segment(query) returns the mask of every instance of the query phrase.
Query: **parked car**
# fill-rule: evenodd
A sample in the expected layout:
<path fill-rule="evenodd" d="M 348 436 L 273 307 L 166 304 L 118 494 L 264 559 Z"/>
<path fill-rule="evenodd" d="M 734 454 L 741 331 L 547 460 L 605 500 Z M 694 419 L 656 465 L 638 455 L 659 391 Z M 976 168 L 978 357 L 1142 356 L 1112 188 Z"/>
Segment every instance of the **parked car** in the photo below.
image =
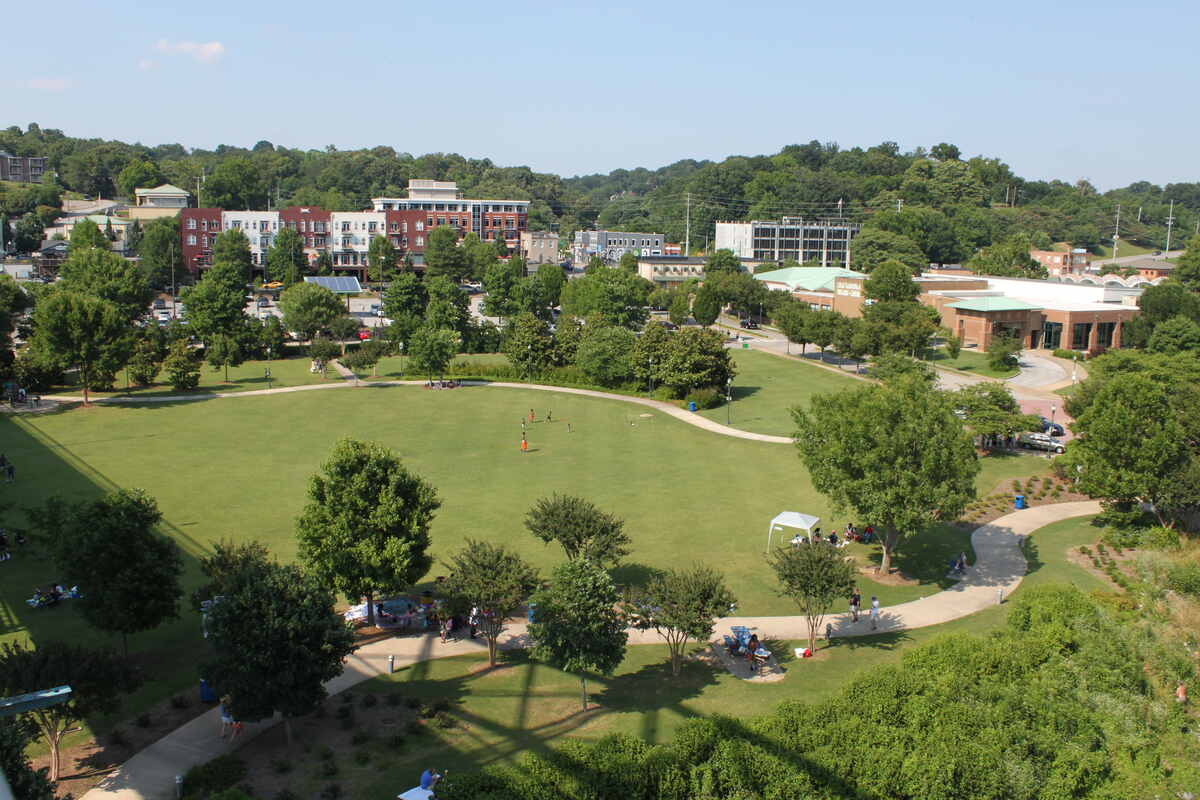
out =
<path fill-rule="evenodd" d="M 740 327 L 744 329 L 758 329 L 759 327 L 758 323 L 751 319 L 744 319 L 740 321 Z"/>
<path fill-rule="evenodd" d="M 259 296 L 256 302 L 257 307 L 262 308 L 269 307 L 271 303 L 268 298 L 264 296 Z"/>
<path fill-rule="evenodd" d="M 360 341 L 365 341 L 371 339 L 371 331 L 368 329 L 360 329 L 357 334 Z"/>
<path fill-rule="evenodd" d="M 1066 452 L 1064 444 L 1044 433 L 1023 433 L 1018 436 L 1018 446 L 1027 449 L 1031 449 L 1049 451 L 1059 454 Z"/>
<path fill-rule="evenodd" d="M 1044 417 L 1040 417 L 1042 427 L 1041 432 L 1049 435 L 1053 437 L 1060 437 L 1065 435 L 1065 431 L 1062 425 L 1054 422 Z"/>
<path fill-rule="evenodd" d="M 671 331 L 678 330 L 678 326 L 668 320 L 659 320 L 657 323 L 667 330 Z"/>
<path fill-rule="evenodd" d="M 161 298 L 156 298 L 152 304 L 152 309 L 159 310 L 167 308 L 166 301 Z"/>

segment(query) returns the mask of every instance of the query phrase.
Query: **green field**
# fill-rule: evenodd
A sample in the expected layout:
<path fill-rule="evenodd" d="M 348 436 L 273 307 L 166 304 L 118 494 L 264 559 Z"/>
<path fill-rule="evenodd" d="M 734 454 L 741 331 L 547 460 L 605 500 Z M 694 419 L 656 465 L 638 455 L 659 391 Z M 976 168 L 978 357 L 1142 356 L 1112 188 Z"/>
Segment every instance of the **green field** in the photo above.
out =
<path fill-rule="evenodd" d="M 786 674 L 782 682 L 759 684 L 738 680 L 724 670 L 702 662 L 689 662 L 679 677 L 670 676 L 665 646 L 630 647 L 620 668 L 610 677 L 588 676 L 593 709 L 579 714 L 579 678 L 530 661 L 524 653 L 507 654 L 503 669 L 485 671 L 485 656 L 461 656 L 417 664 L 357 686 L 354 694 L 398 692 L 425 700 L 450 699 L 459 727 L 444 731 L 431 726 L 426 736 L 411 740 L 399 752 L 376 744 L 381 754 L 367 768 L 342 760 L 345 778 L 356 788 L 355 796 L 383 798 L 410 784 L 427 764 L 452 765 L 455 771 L 514 761 L 525 751 L 541 752 L 562 736 L 592 739 L 611 732 L 632 733 L 654 744 L 668 741 L 677 727 L 690 717 L 717 714 L 751 717 L 764 714 L 786 699 L 820 700 L 839 690 L 854 674 L 894 661 L 908 648 L 950 633 L 984 634 L 1003 625 L 1007 607 L 999 606 L 950 623 L 896 634 L 839 640 L 817 660 L 785 660 Z M 1052 583 L 1073 583 L 1085 591 L 1107 588 L 1103 582 L 1066 560 L 1067 551 L 1099 538 L 1088 517 L 1054 524 L 1035 532 L 1025 543 L 1031 570 L 1013 597 L 1037 586 Z M 295 791 L 318 790 L 322 784 L 301 767 L 288 784 Z M 776 653 L 789 653 L 797 641 L 771 643 Z"/>
<path fill-rule="evenodd" d="M 1157 246 L 1149 247 L 1144 247 L 1129 241 L 1122 240 L 1119 245 L 1118 254 L 1120 258 L 1143 255 L 1148 255 L 1161 248 Z M 1112 258 L 1112 248 L 1111 244 L 1099 246 L 1100 255 L 1094 257 L 1094 261 Z"/>
<path fill-rule="evenodd" d="M 1000 370 L 993 369 L 988 363 L 987 354 L 966 350 L 961 350 L 957 359 L 950 359 L 945 350 L 938 348 L 930 352 L 929 360 L 937 366 L 946 367 L 987 377 L 999 379 L 1011 378 L 1019 373 L 1019 369 L 1011 368 Z"/>

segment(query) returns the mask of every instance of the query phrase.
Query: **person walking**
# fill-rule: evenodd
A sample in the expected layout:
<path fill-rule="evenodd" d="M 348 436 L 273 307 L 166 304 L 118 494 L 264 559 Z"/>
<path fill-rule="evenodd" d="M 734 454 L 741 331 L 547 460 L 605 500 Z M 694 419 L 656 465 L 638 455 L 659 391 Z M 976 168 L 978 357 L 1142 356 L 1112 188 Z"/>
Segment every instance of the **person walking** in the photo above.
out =
<path fill-rule="evenodd" d="M 547 424 L 552 422 L 552 411 L 548 409 L 546 420 Z"/>
<path fill-rule="evenodd" d="M 533 410 L 532 407 L 529 411 L 528 419 L 530 423 L 534 422 L 535 418 L 534 408 Z"/>
<path fill-rule="evenodd" d="M 861 595 L 857 587 L 855 587 L 850 597 L 849 608 L 854 623 L 859 622 L 859 612 L 861 604 Z"/>
<path fill-rule="evenodd" d="M 528 452 L 528 446 L 527 439 L 523 433 L 521 444 L 521 451 L 523 454 Z"/>
<path fill-rule="evenodd" d="M 870 617 L 872 630 L 876 630 L 878 626 L 878 621 L 880 610 L 880 604 L 877 596 L 872 596 L 871 600 Z"/>
<path fill-rule="evenodd" d="M 473 639 L 476 637 L 477 629 L 479 622 L 479 611 L 478 607 L 472 607 L 469 614 L 468 619 L 470 638 Z"/>

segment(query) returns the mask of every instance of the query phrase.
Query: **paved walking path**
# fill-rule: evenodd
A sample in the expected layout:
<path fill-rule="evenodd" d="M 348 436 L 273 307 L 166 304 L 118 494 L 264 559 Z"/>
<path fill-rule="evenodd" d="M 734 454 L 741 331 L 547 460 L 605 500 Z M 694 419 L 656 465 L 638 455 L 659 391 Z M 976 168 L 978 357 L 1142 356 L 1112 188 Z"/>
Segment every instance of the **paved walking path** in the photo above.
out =
<path fill-rule="evenodd" d="M 1011 387 L 1024 387 L 1043 390 L 1047 387 L 1057 385 L 1070 377 L 1057 361 L 1029 350 L 1025 350 L 1018 355 L 1019 373 L 1005 382 Z"/>
<path fill-rule="evenodd" d="M 460 383 L 460 388 L 479 387 L 510 388 L 556 392 L 632 403 L 648 407 L 700 428 L 723 435 L 749 440 L 791 445 L 792 439 L 788 437 L 760 434 L 729 427 L 669 403 L 647 398 L 576 388 L 526 383 L 502 382 L 465 381 Z M 115 397 L 93 398 L 91 402 L 98 404 L 127 404 L 180 402 L 251 397 L 306 391 L 333 389 L 360 386 L 425 386 L 426 380 L 388 381 L 355 379 L 355 374 L 335 362 L 344 381 L 248 391 L 183 395 L 167 395 L 148 397 Z M 59 402 L 82 402 L 82 397 L 70 395 L 55 395 L 51 398 Z"/>
<path fill-rule="evenodd" d="M 1099 502 L 1085 501 L 1041 506 L 1013 512 L 977 529 L 971 538 L 977 560 L 958 584 L 937 594 L 881 610 L 877 631 L 872 629 L 866 614 L 855 624 L 847 613 L 831 615 L 828 619 L 837 636 L 861 636 L 936 625 L 958 619 L 999 603 L 1017 588 L 1027 567 L 1019 545 L 1023 537 L 1058 520 L 1099 513 Z M 137 754 L 83 796 L 83 800 L 165 800 L 174 796 L 176 776 L 234 748 L 219 737 L 220 725 L 217 709 L 212 709 L 162 738 Z M 348 660 L 344 672 L 326 685 L 330 694 L 336 694 L 374 676 L 388 673 L 389 657 L 393 657 L 396 669 L 423 661 L 485 650 L 484 642 L 468 640 L 442 644 L 435 634 L 390 638 L 360 647 Z M 725 617 L 718 620 L 714 638 L 718 638 L 733 625 L 742 624 L 757 632 L 761 639 L 796 640 L 807 638 L 807 626 L 804 617 Z M 527 646 L 526 625 L 522 622 L 511 625 L 501 646 L 511 650 Z M 279 722 L 272 720 L 248 725 L 238 744 L 257 736 Z M 630 644 L 662 644 L 654 632 L 630 631 Z"/>

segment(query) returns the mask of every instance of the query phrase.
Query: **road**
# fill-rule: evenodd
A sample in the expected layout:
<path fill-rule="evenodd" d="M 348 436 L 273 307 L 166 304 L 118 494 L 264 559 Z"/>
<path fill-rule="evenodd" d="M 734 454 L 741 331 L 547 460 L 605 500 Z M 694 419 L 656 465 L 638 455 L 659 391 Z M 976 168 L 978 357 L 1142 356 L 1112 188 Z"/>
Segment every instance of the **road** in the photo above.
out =
<path fill-rule="evenodd" d="M 1144 260 L 1148 258 L 1158 260 L 1173 259 L 1183 254 L 1184 250 L 1175 250 L 1173 251 L 1168 251 L 1158 256 L 1153 256 L 1149 254 L 1142 254 L 1130 256 L 1119 257 L 1116 259 L 1097 259 L 1092 261 L 1092 265 L 1109 264 L 1129 264 L 1138 261 Z"/>

